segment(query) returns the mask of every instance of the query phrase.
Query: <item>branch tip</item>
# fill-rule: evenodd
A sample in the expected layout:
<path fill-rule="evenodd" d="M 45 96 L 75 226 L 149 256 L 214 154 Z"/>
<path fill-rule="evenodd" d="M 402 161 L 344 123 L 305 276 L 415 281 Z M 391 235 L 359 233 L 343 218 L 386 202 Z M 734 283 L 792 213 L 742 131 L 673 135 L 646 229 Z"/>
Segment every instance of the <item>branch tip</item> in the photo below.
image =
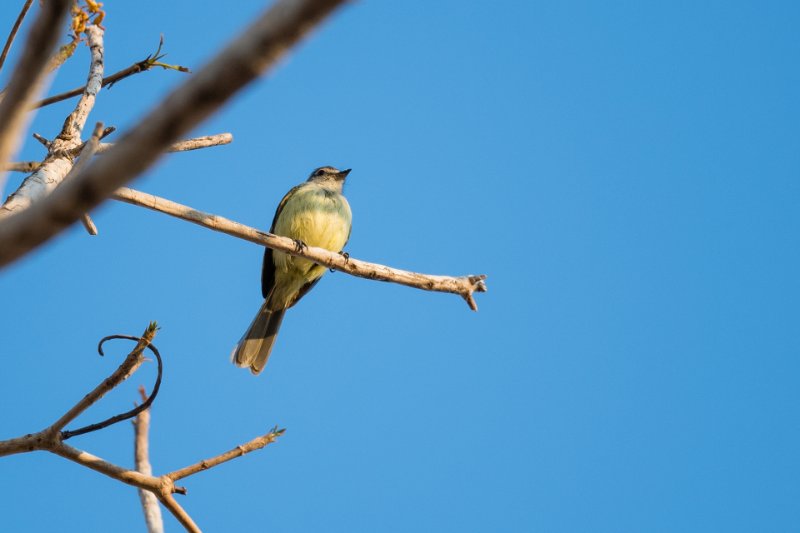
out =
<path fill-rule="evenodd" d="M 92 236 L 98 236 L 98 231 L 96 225 L 88 213 L 81 216 L 81 221 L 88 233 Z"/>
<path fill-rule="evenodd" d="M 40 142 L 44 147 L 49 149 L 51 145 L 51 141 L 47 139 L 41 135 L 37 133 L 32 133 L 33 138 Z"/>

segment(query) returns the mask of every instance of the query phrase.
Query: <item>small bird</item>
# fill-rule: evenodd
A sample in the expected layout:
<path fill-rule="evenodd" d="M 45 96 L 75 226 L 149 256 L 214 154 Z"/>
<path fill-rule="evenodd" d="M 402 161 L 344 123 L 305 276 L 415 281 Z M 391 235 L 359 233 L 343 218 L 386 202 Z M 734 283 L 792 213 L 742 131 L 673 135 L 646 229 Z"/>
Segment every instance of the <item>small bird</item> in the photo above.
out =
<path fill-rule="evenodd" d="M 342 193 L 345 179 L 352 169 L 340 170 L 327 165 L 314 170 L 305 182 L 291 189 L 283 198 L 278 206 L 270 229 L 271 233 L 294 239 L 299 247 L 314 246 L 341 253 L 350 236 L 352 217 L 350 206 Z M 264 369 L 271 352 L 286 309 L 296 304 L 319 280 L 327 268 L 302 258 L 267 248 L 264 253 L 262 272 L 262 294 L 265 299 L 250 326 L 232 352 L 232 360 L 237 366 L 250 368 L 251 372 L 256 375 Z"/>

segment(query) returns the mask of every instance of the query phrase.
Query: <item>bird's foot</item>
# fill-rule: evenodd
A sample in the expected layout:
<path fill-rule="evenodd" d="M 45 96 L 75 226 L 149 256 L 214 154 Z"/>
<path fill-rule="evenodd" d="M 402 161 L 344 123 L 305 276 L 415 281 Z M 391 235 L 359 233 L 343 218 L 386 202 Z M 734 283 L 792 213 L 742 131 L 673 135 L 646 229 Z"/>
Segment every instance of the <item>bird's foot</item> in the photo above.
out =
<path fill-rule="evenodd" d="M 350 254 L 349 253 L 344 251 L 340 251 L 339 254 L 340 255 L 344 258 L 345 262 L 346 265 L 349 261 Z M 330 267 L 330 272 L 335 272 L 335 269 L 331 268 Z"/>
<path fill-rule="evenodd" d="M 300 252 L 308 248 L 308 246 L 302 241 L 298 239 L 294 239 L 295 246 L 296 252 Z"/>

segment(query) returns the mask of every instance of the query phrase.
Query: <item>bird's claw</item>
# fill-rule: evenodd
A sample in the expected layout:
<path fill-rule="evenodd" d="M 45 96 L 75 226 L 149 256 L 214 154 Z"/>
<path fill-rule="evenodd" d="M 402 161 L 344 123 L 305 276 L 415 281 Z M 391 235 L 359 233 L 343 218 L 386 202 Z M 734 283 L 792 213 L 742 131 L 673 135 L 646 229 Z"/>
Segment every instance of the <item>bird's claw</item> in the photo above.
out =
<path fill-rule="evenodd" d="M 339 254 L 340 255 L 344 258 L 345 264 L 347 264 L 350 256 L 348 252 L 342 251 L 340 251 Z M 331 268 L 330 267 L 330 272 L 335 272 L 335 269 Z"/>
<path fill-rule="evenodd" d="M 298 239 L 294 239 L 295 246 L 296 252 L 300 252 L 308 248 L 308 246 L 302 241 Z"/>

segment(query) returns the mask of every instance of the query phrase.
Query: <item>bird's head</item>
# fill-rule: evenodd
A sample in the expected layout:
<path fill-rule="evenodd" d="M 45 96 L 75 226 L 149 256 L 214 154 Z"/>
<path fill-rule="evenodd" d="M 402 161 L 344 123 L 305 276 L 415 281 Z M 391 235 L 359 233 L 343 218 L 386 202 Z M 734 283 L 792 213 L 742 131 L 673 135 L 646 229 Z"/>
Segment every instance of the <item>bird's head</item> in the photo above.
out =
<path fill-rule="evenodd" d="M 351 169 L 339 170 L 330 166 L 325 166 L 315 169 L 309 176 L 308 181 L 323 184 L 335 185 L 337 188 L 341 188 L 348 174 L 350 173 Z"/>

